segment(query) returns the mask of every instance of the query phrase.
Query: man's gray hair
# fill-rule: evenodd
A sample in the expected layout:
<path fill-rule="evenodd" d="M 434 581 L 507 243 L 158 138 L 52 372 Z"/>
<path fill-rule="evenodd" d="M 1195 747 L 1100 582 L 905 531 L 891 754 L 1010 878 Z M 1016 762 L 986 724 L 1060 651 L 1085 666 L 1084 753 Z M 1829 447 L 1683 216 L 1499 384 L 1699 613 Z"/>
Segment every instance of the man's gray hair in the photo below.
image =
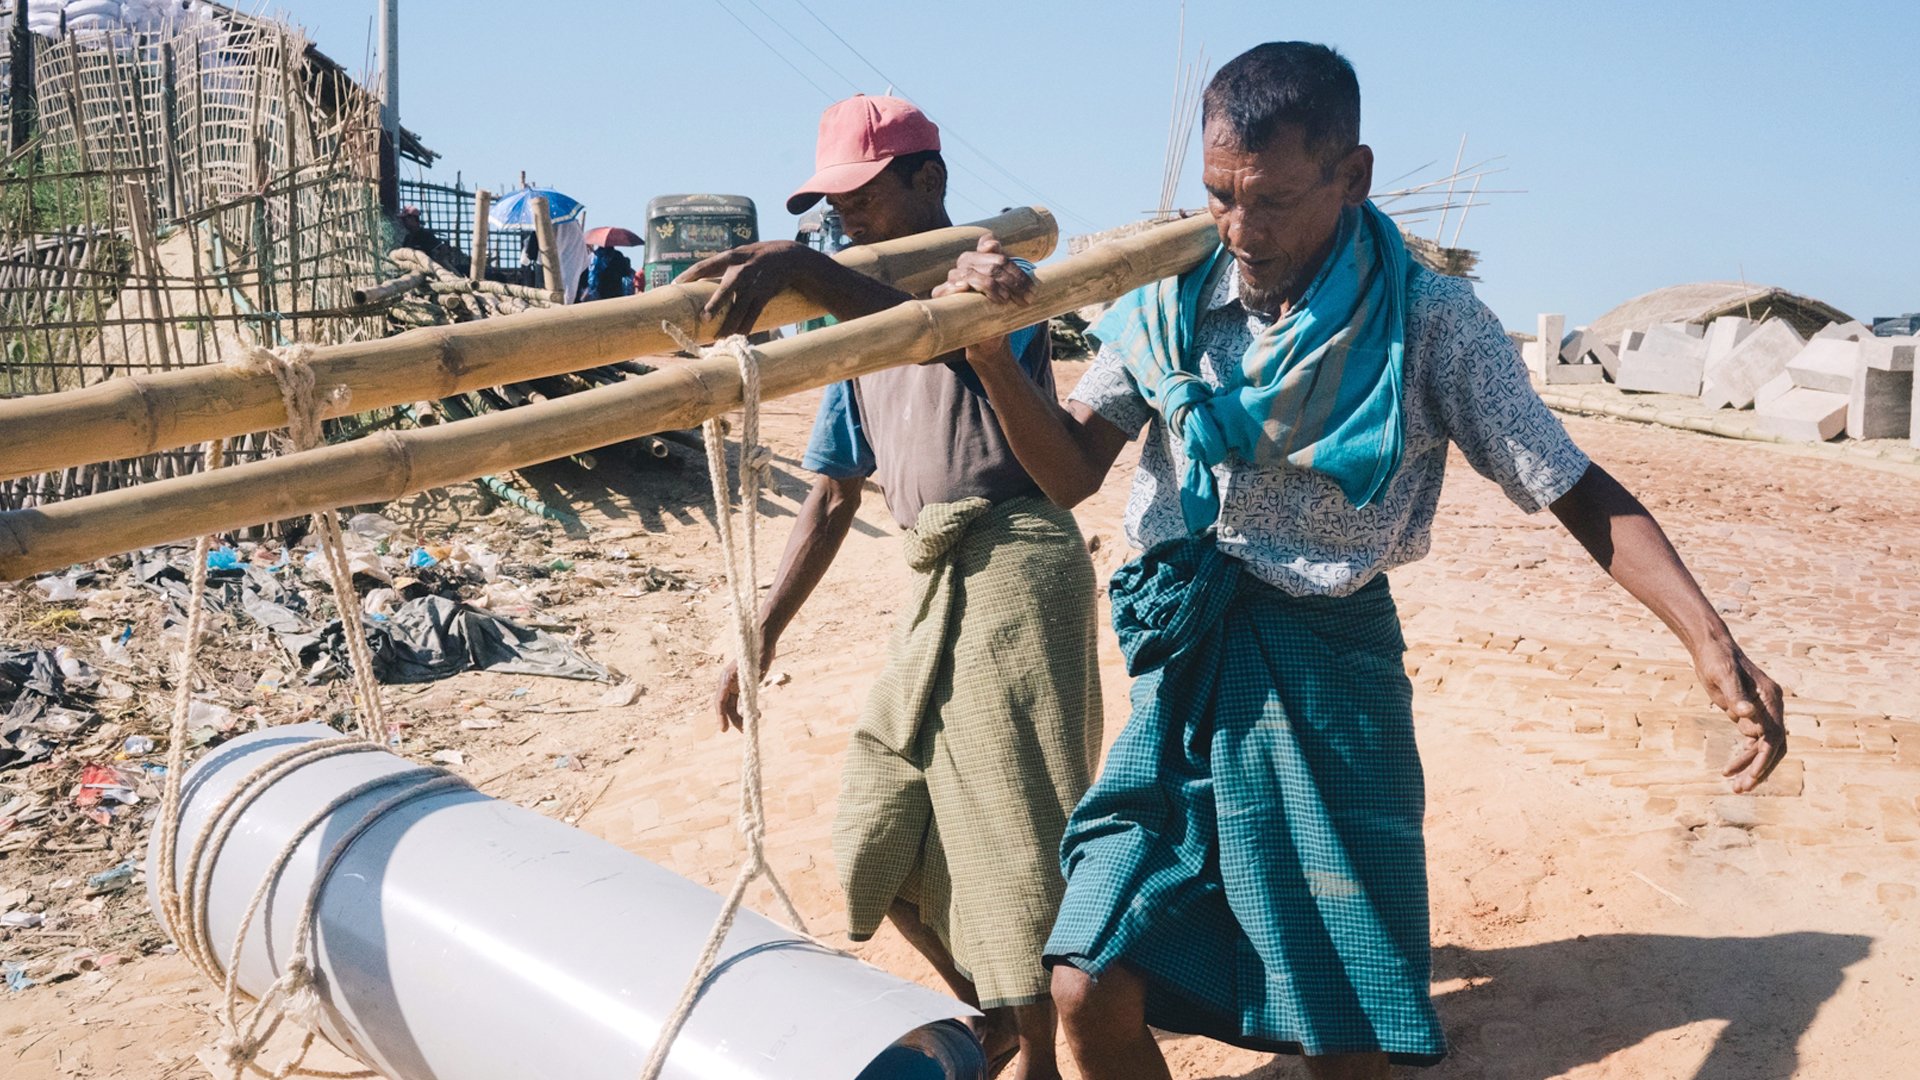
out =
<path fill-rule="evenodd" d="M 1297 124 L 1303 129 L 1306 146 L 1329 165 L 1359 143 L 1360 97 L 1357 77 L 1351 64 L 1336 50 L 1321 44 L 1292 41 L 1261 44 L 1233 59 L 1217 71 L 1205 91 L 1202 109 L 1203 130 L 1225 129 L 1239 149 L 1254 153 L 1264 149 L 1277 125 Z"/>

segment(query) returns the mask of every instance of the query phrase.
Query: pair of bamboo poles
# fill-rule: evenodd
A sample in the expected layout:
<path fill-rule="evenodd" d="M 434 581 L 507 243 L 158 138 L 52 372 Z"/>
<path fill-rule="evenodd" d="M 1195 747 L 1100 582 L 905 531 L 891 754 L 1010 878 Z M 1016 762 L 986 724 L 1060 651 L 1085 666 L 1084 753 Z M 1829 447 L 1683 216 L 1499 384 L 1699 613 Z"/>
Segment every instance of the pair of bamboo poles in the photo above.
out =
<path fill-rule="evenodd" d="M 120 552 L 356 504 L 380 502 L 664 431 L 691 427 L 740 405 L 740 375 L 730 357 L 715 357 L 667 367 L 626 382 L 456 423 L 403 432 L 382 432 L 342 444 L 0 514 L 0 580 L 13 581 Z M 715 286 L 696 282 L 614 299 L 317 348 L 310 359 L 319 387 L 346 386 L 351 394 L 328 415 L 366 411 L 673 350 L 663 320 L 702 342 L 713 340 L 715 326 L 700 315 Z M 972 293 L 920 301 L 760 347 L 762 397 L 782 397 L 894 366 L 920 362 L 1185 271 L 1209 254 L 1217 242 L 1211 220 L 1203 216 L 1168 223 L 1039 269 L 1029 305 L 999 305 Z M 284 425 L 288 419 L 274 378 L 221 364 L 114 379 L 85 389 L 0 401 L 0 480 L 136 455 Z M 845 265 L 918 295 L 943 281 L 957 257 L 990 231 L 1009 253 L 1037 261 L 1054 251 L 1058 225 L 1044 208 L 1019 208 L 984 221 L 849 250 L 836 257 Z M 795 323 L 821 314 L 819 308 L 790 291 L 770 302 L 756 328 Z"/>

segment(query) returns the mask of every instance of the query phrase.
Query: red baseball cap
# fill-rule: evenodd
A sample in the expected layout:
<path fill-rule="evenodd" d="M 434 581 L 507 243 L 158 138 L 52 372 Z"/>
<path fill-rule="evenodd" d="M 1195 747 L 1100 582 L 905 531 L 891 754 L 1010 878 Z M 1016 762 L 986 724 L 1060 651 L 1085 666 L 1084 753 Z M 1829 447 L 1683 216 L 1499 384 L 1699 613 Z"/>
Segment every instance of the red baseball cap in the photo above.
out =
<path fill-rule="evenodd" d="M 858 95 L 831 105 L 822 115 L 816 149 L 816 173 L 786 201 L 789 213 L 800 214 L 827 195 L 853 192 L 877 177 L 897 155 L 941 150 L 938 127 L 913 104 L 895 97 Z"/>

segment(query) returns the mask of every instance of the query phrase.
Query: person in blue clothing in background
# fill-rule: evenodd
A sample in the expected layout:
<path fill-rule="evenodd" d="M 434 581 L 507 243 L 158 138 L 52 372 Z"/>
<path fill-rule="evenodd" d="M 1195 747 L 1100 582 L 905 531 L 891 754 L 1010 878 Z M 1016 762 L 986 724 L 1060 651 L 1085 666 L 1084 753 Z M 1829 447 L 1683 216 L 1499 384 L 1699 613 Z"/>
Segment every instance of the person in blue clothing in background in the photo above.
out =
<path fill-rule="evenodd" d="M 601 246 L 593 249 L 591 262 L 576 283 L 576 303 L 632 295 L 634 290 L 634 267 L 626 255 L 614 246 Z"/>

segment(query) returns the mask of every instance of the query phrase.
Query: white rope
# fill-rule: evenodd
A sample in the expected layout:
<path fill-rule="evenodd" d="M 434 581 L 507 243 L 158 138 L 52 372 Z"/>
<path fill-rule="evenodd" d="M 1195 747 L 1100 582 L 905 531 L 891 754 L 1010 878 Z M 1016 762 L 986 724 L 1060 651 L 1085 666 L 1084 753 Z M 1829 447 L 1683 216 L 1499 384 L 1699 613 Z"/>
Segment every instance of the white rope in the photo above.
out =
<path fill-rule="evenodd" d="M 761 654 L 757 618 L 757 526 L 759 494 L 772 461 L 771 451 L 758 442 L 761 355 L 743 336 L 732 336 L 704 351 L 675 325 L 663 321 L 662 326 L 684 350 L 704 356 L 731 355 L 735 360 L 741 376 L 743 417 L 739 466 L 743 544 L 735 544 L 723 430 L 718 417 L 703 424 L 718 532 L 728 586 L 739 683 L 743 740 L 740 830 L 746 842 L 745 860 L 731 887 L 673 1012 L 663 1022 L 661 1032 L 642 1070 L 640 1080 L 658 1080 L 675 1039 L 692 1014 L 752 882 L 764 877 L 796 932 L 807 934 L 804 920 L 764 854 L 765 823 L 760 750 L 760 710 Z"/>
<path fill-rule="evenodd" d="M 317 1036 L 322 1004 L 311 955 L 315 913 L 325 882 L 353 842 L 393 809 L 424 796 L 467 786 L 464 780 L 440 768 L 423 767 L 361 783 L 315 812 L 288 838 L 251 896 L 224 962 L 214 949 L 207 908 L 213 865 L 247 807 L 285 776 L 316 762 L 344 755 L 382 750 L 388 728 L 337 516 L 332 510 L 314 514 L 327 579 L 341 617 L 358 720 L 357 733 L 305 743 L 270 756 L 237 783 L 209 812 L 188 856 L 183 884 L 178 860 L 188 723 L 204 621 L 209 536 L 196 541 L 179 678 L 170 727 L 167 779 L 159 822 L 159 889 L 162 913 L 183 955 L 223 988 L 218 1051 L 235 1080 L 247 1073 L 279 1080 L 299 1068 Z M 307 836 L 339 808 L 378 789 L 411 781 L 420 781 L 375 805 L 335 842 L 320 863 L 304 901 L 285 968 L 243 1016 L 239 1004 L 238 969 L 247 935 L 284 869 Z M 322 407 L 345 403 L 346 387 L 317 396 L 308 347 L 295 345 L 283 350 L 251 349 L 238 367 L 271 374 L 280 386 L 288 418 L 287 446 L 295 453 L 316 446 L 322 439 Z M 289 1019 L 305 1033 L 293 1056 L 275 1068 L 263 1068 L 257 1061 L 268 1040 Z M 303 1075 L 340 1078 L 373 1076 L 372 1071 L 340 1072 L 305 1069 Z M 223 440 L 207 444 L 206 468 L 223 464 Z"/>
<path fill-rule="evenodd" d="M 224 990 L 219 1048 L 235 1080 L 247 1073 L 279 1080 L 299 1068 L 317 1035 L 321 1004 L 311 953 L 315 913 L 325 882 L 352 842 L 390 811 L 423 796 L 466 785 L 446 770 L 424 767 L 362 783 L 315 812 L 288 839 L 249 900 L 224 965 L 212 946 L 207 907 L 212 866 L 247 805 L 291 772 L 336 756 L 380 750 L 387 727 L 337 517 L 330 511 L 315 515 L 325 565 L 347 641 L 359 722 L 358 734 L 308 743 L 274 755 L 245 776 L 209 814 L 189 856 L 184 891 L 177 859 L 188 717 L 205 614 L 204 598 L 210 537 L 196 542 L 186 633 L 169 743 L 167 783 L 160 820 L 161 909 L 183 953 Z M 736 642 L 743 738 L 740 826 L 746 855 L 674 1010 L 666 1019 L 641 1075 L 643 1080 L 657 1080 L 716 963 L 751 883 L 764 877 L 796 932 L 807 934 L 804 919 L 765 856 L 765 813 L 760 753 L 760 643 L 756 617 L 758 500 L 772 456 L 758 441 L 760 355 L 745 338 L 735 335 L 703 353 L 734 356 L 743 382 L 740 483 L 743 518 L 741 542 L 735 540 L 722 422 L 712 418 L 703 428 Z M 338 808 L 381 787 L 424 779 L 380 802 L 334 843 L 313 876 L 284 970 L 243 1017 L 237 971 L 247 935 L 278 878 L 304 839 Z M 255 348 L 242 363 L 246 368 L 271 372 L 281 386 L 289 420 L 289 443 L 296 452 L 319 444 L 321 407 L 306 346 L 277 351 Z M 270 1070 L 257 1063 L 267 1041 L 289 1019 L 305 1033 L 290 1060 Z M 219 468 L 225 445 L 219 439 L 207 445 L 207 468 Z M 701 350 L 675 327 L 662 324 L 690 353 Z M 303 1070 L 307 1076 L 360 1077 L 375 1074 Z M 342 387 L 326 397 L 338 401 Z"/>

